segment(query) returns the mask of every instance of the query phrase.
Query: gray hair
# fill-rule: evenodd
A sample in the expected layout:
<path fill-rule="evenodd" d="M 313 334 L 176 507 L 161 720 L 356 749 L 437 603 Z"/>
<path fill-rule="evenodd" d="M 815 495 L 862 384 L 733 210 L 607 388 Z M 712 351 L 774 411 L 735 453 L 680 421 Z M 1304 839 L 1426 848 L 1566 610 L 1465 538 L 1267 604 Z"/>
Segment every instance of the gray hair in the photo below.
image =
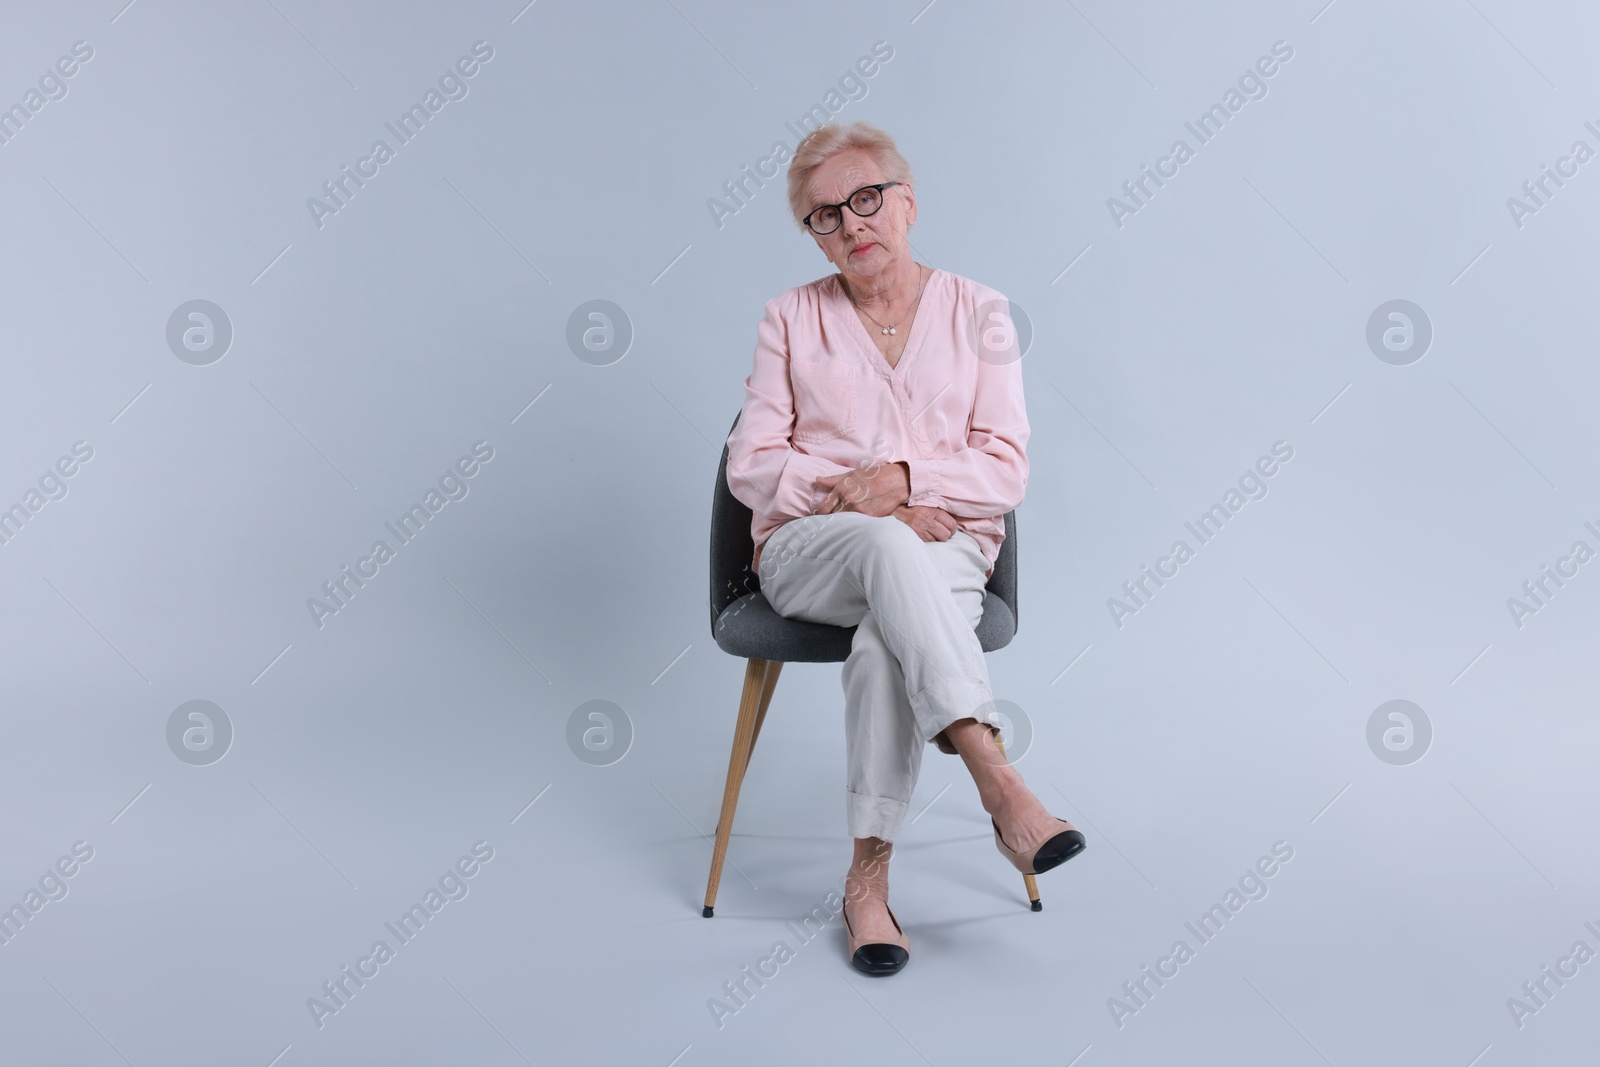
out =
<path fill-rule="evenodd" d="M 867 152 L 881 168 L 886 180 L 910 184 L 914 181 L 910 164 L 898 150 L 894 140 L 889 134 L 861 120 L 848 125 L 826 124 L 807 134 L 797 146 L 787 172 L 788 199 L 794 219 L 799 226 L 810 208 L 805 197 L 805 187 L 813 172 L 826 160 L 838 152 L 850 149 L 861 149 Z"/>

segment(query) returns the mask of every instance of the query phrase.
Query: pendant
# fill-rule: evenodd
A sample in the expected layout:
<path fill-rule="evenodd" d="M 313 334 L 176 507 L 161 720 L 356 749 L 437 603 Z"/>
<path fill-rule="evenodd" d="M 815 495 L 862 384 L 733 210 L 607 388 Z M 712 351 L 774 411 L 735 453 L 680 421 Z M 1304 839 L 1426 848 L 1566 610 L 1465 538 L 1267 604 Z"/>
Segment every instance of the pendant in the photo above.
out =
<path fill-rule="evenodd" d="M 892 335 L 896 333 L 894 327 L 881 327 L 881 333 L 885 335 Z"/>

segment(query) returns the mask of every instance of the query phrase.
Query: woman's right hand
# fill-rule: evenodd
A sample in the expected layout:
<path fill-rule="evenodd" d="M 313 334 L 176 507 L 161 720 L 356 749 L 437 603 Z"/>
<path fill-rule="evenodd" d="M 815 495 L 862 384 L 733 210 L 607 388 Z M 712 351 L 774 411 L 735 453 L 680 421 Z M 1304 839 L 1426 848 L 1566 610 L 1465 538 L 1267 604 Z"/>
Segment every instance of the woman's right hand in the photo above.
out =
<path fill-rule="evenodd" d="M 946 541 L 959 529 L 955 515 L 944 509 L 937 507 L 900 505 L 892 512 L 893 516 L 909 525 L 925 541 Z"/>

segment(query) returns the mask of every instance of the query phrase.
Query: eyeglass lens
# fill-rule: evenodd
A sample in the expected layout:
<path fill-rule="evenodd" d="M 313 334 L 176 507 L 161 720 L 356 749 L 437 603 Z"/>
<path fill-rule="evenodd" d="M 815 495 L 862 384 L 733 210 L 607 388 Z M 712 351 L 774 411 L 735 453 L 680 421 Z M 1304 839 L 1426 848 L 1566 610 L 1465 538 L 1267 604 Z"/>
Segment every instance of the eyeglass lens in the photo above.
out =
<path fill-rule="evenodd" d="M 858 216 L 871 216 L 881 207 L 881 192 L 875 188 L 869 187 L 857 191 L 850 200 L 850 207 Z M 820 235 L 826 235 L 837 229 L 842 220 L 842 212 L 838 206 L 826 206 L 815 212 L 811 218 L 812 228 Z"/>

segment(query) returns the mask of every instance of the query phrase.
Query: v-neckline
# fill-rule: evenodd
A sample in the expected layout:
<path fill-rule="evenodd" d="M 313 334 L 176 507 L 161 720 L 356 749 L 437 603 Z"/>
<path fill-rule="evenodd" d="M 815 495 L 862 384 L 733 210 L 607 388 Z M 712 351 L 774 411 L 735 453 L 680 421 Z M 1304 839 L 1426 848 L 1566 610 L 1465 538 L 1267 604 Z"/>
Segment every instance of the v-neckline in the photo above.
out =
<path fill-rule="evenodd" d="M 853 324 L 858 339 L 876 360 L 876 364 L 892 376 L 899 375 L 911 356 L 918 350 L 926 330 L 926 317 L 921 314 L 920 298 L 917 305 L 910 332 L 897 362 L 891 365 L 882 351 L 877 348 L 844 288 L 842 274 L 837 273 L 833 276 L 838 296 L 844 305 L 841 312 Z M 930 273 L 923 285 L 922 295 L 926 296 L 941 269 L 930 267 Z"/>

